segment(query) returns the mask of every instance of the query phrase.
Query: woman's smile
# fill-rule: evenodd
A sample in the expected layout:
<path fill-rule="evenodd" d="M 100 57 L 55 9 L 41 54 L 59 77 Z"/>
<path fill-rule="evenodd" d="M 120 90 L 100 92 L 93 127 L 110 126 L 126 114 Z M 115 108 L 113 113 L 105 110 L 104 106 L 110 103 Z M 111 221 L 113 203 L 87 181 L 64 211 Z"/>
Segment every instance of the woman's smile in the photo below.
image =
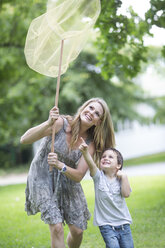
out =
<path fill-rule="evenodd" d="M 85 107 L 81 114 L 81 121 L 86 121 L 93 125 L 97 125 L 98 122 L 103 114 L 103 109 L 100 103 L 94 102 L 91 103 Z"/>
<path fill-rule="evenodd" d="M 91 115 L 87 113 L 86 115 L 85 113 L 86 118 L 90 121 L 92 121 L 92 119 Z"/>

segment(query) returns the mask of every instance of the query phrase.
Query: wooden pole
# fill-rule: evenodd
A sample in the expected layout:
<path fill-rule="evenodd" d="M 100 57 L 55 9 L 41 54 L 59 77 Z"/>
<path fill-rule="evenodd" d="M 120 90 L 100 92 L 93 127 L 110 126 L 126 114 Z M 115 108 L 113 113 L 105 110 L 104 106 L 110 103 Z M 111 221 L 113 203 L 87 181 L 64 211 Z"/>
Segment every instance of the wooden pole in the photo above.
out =
<path fill-rule="evenodd" d="M 59 107 L 58 106 L 59 93 L 60 85 L 61 70 L 62 60 L 63 50 L 64 40 L 62 40 L 61 43 L 61 49 L 60 54 L 59 67 L 58 76 L 56 88 L 55 104 L 55 106 Z M 52 139 L 51 148 L 51 152 L 54 152 L 54 146 L 55 136 L 56 122 L 54 122 L 52 130 Z M 49 169 L 51 172 L 53 168 L 51 165 Z"/>

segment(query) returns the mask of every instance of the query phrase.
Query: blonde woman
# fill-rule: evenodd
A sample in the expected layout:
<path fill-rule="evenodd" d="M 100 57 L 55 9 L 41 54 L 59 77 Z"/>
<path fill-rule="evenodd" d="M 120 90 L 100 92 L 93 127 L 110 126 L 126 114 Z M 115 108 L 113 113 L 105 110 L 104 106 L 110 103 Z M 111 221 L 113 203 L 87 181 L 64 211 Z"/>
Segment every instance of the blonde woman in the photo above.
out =
<path fill-rule="evenodd" d="M 59 115 L 58 107 L 53 107 L 50 111 L 48 120 L 41 124 L 28 130 L 21 138 L 21 143 L 26 144 L 30 144 L 44 137 L 39 149 L 34 158 L 31 164 L 28 177 L 26 191 L 26 210 L 29 215 L 41 212 L 41 218 L 45 223 L 49 225 L 51 237 L 51 248 L 65 248 L 63 223 L 68 224 L 70 230 L 67 239 L 68 248 L 79 248 L 82 241 L 83 232 L 87 227 L 87 222 L 90 218 L 90 214 L 88 209 L 87 204 L 80 182 L 86 173 L 88 166 L 79 149 L 81 142 L 81 137 L 85 140 L 89 148 L 89 152 L 93 158 L 97 165 L 99 162 L 101 151 L 109 147 L 115 147 L 115 142 L 113 125 L 108 107 L 104 100 L 99 98 L 92 98 L 83 104 L 78 110 L 74 117 Z M 50 153 L 51 145 L 52 124 L 56 121 L 56 132 L 54 148 L 56 153 Z M 53 170 L 49 171 L 49 166 L 53 166 Z"/>

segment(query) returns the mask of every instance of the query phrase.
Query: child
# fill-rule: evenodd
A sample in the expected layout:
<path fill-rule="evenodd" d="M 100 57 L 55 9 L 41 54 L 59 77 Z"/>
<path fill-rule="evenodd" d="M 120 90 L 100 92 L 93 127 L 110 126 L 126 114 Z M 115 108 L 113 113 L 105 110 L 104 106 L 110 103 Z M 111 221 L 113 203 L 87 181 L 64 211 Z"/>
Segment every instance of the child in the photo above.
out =
<path fill-rule="evenodd" d="M 123 164 L 123 158 L 120 152 L 113 148 L 106 149 L 103 153 L 100 162 L 100 171 L 97 167 L 88 151 L 88 147 L 84 140 L 81 138 L 82 143 L 79 147 L 89 167 L 90 174 L 93 179 L 95 187 L 95 200 L 94 221 L 94 225 L 99 226 L 100 231 L 104 240 L 106 244 L 106 248 L 133 248 L 134 246 L 130 226 L 132 220 L 124 198 L 130 196 L 131 190 L 129 182 L 126 174 L 121 171 Z"/>

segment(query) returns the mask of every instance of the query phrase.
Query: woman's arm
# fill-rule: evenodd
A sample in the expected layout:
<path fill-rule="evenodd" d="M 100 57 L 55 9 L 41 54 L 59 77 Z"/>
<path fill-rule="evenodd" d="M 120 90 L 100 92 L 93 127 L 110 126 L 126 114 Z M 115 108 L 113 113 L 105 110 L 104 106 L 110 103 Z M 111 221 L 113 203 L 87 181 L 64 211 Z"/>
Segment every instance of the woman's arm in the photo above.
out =
<path fill-rule="evenodd" d="M 126 198 L 130 196 L 131 190 L 131 189 L 127 175 L 120 170 L 118 170 L 117 175 L 117 176 L 121 181 L 121 192 L 122 196 Z"/>
<path fill-rule="evenodd" d="M 54 107 L 50 110 L 49 115 L 49 119 L 41 124 L 27 130 L 23 136 L 21 137 L 20 142 L 23 144 L 31 144 L 36 141 L 46 136 L 47 136 L 51 135 L 52 131 L 52 127 L 55 121 L 56 121 L 56 133 L 59 131 L 63 124 L 63 119 L 59 116 L 59 112 L 57 107 Z"/>
<path fill-rule="evenodd" d="M 78 165 L 76 169 L 70 167 L 62 162 L 59 161 L 56 153 L 49 153 L 48 156 L 48 164 L 52 166 L 55 166 L 57 169 L 61 170 L 65 164 L 66 168 L 65 175 L 70 179 L 77 182 L 80 182 L 86 173 L 87 169 L 88 171 L 88 166 L 83 156 L 82 155 L 79 161 Z M 94 145 L 91 143 L 89 146 L 89 152 L 92 156 L 94 152 Z"/>

